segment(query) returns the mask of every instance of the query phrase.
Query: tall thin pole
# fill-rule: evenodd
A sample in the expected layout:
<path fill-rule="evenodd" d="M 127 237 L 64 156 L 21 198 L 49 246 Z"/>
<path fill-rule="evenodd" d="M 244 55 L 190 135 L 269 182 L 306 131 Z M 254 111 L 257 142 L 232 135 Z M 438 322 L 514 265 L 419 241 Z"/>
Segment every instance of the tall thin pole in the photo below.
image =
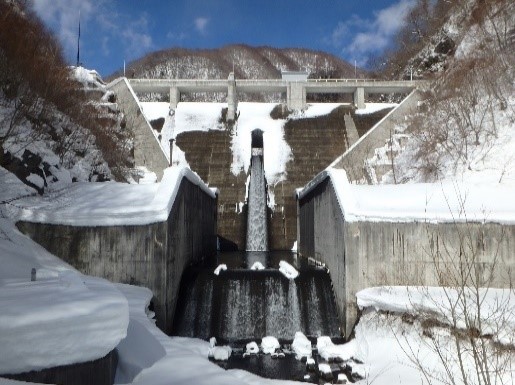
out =
<path fill-rule="evenodd" d="M 358 61 L 354 60 L 355 64 L 354 62 L 355 66 L 354 64 L 355 73 L 355 77 L 357 80 L 357 62 Z"/>
<path fill-rule="evenodd" d="M 81 31 L 80 24 L 80 9 L 79 12 L 79 23 L 78 32 L 77 49 L 77 67 L 79 67 L 80 63 L 80 35 Z"/>

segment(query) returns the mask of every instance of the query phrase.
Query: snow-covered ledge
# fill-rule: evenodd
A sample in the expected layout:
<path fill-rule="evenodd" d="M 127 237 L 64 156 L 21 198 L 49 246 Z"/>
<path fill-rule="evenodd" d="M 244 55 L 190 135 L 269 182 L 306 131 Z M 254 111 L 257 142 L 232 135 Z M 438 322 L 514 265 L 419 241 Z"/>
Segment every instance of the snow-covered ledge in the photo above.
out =
<path fill-rule="evenodd" d="M 153 223 L 166 221 L 176 198 L 182 180 L 186 179 L 200 188 L 212 198 L 216 198 L 216 190 L 210 188 L 202 181 L 198 175 L 186 167 L 171 167 L 164 170 L 164 176 L 160 183 L 140 185 L 129 185 L 125 183 L 112 182 L 94 183 L 75 183 L 65 190 L 52 192 L 41 197 L 28 197 L 17 201 L 15 206 L 10 207 L 12 217 L 17 221 L 62 225 L 83 226 L 147 225 Z"/>
<path fill-rule="evenodd" d="M 346 172 L 342 169 L 328 168 L 319 174 L 303 188 L 297 191 L 297 198 L 302 199 L 317 187 L 325 179 L 330 178 L 336 194 L 341 210 L 346 222 L 354 222 L 363 220 L 377 222 L 414 222 L 437 223 L 462 222 L 515 224 L 515 187 L 498 184 L 482 184 L 450 182 L 388 185 L 356 185 L 349 182 Z"/>

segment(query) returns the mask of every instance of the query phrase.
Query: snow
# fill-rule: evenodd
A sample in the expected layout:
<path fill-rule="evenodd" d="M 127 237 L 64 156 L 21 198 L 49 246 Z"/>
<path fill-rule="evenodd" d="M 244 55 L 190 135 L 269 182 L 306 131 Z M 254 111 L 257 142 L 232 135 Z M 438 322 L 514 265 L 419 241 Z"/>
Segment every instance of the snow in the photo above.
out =
<path fill-rule="evenodd" d="M 164 118 L 169 115 L 170 111 L 170 103 L 166 102 L 140 102 L 141 109 L 145 117 L 148 121 L 156 120 L 160 118 Z"/>
<path fill-rule="evenodd" d="M 84 89 L 88 90 L 89 89 L 102 89 L 102 90 L 106 88 L 106 86 L 98 72 L 94 70 L 90 70 L 80 66 L 79 67 L 75 67 L 71 66 L 73 67 L 69 67 L 71 71 L 71 76 L 83 85 Z"/>
<path fill-rule="evenodd" d="M 231 347 L 229 346 L 216 346 L 212 348 L 211 348 L 208 355 L 214 358 L 214 360 L 221 361 L 227 361 L 231 355 L 232 351 Z"/>
<path fill-rule="evenodd" d="M 231 165 L 231 170 L 234 175 L 238 175 L 242 171 L 248 174 L 251 157 L 251 132 L 255 129 L 260 128 L 263 132 L 264 168 L 268 185 L 273 188 L 278 183 L 286 179 L 286 163 L 292 159 L 291 149 L 284 139 L 284 125 L 287 120 L 275 120 L 270 117 L 271 112 L 278 103 L 255 103 L 243 102 L 238 104 L 238 113 L 240 114 L 235 127 L 235 132 L 232 139 L 232 147 L 233 161 Z"/>
<path fill-rule="evenodd" d="M 365 108 L 361 109 L 357 109 L 355 112 L 356 115 L 362 115 L 371 114 L 385 109 L 398 107 L 398 103 L 365 103 Z"/>
<path fill-rule="evenodd" d="M 208 103 L 182 102 L 177 104 L 177 108 L 175 111 L 175 126 L 174 137 L 183 132 L 194 131 L 224 130 L 224 126 L 219 120 L 221 117 L 223 108 L 227 108 L 227 103 Z"/>
<path fill-rule="evenodd" d="M 326 374 L 332 373 L 332 371 L 330 365 L 326 363 L 322 363 L 318 365 L 318 368 L 321 373 Z"/>
<path fill-rule="evenodd" d="M 354 185 L 349 183 L 345 171 L 340 169 L 329 168 L 316 177 L 298 193 L 299 197 L 303 197 L 325 178 L 331 178 L 343 214 L 347 222 L 352 222 L 364 220 L 371 221 L 415 222 L 419 221 L 436 223 L 445 222 L 469 222 L 515 224 L 515 202 L 512 197 L 515 196 L 515 186 L 500 184 L 468 183 L 449 182 L 390 185 Z"/>
<path fill-rule="evenodd" d="M 276 349 L 280 348 L 280 346 L 279 342 L 276 337 L 271 336 L 267 336 L 262 338 L 261 347 L 264 354 L 269 354 L 274 353 Z"/>
<path fill-rule="evenodd" d="M 303 357 L 308 357 L 308 358 L 312 356 L 312 349 L 310 340 L 301 332 L 296 332 L 291 346 L 295 354 L 297 359 L 301 359 Z"/>
<path fill-rule="evenodd" d="M 121 339 L 125 337 L 129 319 L 127 300 L 112 284 L 103 279 L 82 275 L 70 266 L 51 254 L 18 231 L 10 220 L 0 217 L 0 309 L 0 373 L 17 373 L 93 360 L 103 357 L 117 346 Z M 36 269 L 36 281 L 30 281 L 32 268 Z"/>
<path fill-rule="evenodd" d="M 256 263 L 255 261 L 251 267 L 251 270 L 264 270 L 265 268 L 261 262 L 260 261 L 256 261 Z"/>
<path fill-rule="evenodd" d="M 329 114 L 335 109 L 339 107 L 344 105 L 349 106 L 349 103 L 314 103 L 312 104 L 308 104 L 306 109 L 301 111 L 296 111 L 289 117 L 292 119 L 299 119 L 312 118 Z"/>
<path fill-rule="evenodd" d="M 44 188 L 44 184 L 45 182 L 43 178 L 36 174 L 29 174 L 26 179 L 35 185 L 40 188 Z"/>
<path fill-rule="evenodd" d="M 325 336 L 317 337 L 317 347 L 319 355 L 325 360 L 328 361 L 337 357 L 341 358 L 344 361 L 350 360 L 352 358 L 356 355 L 356 341 L 355 339 L 345 344 L 341 345 L 336 345 L 331 341 L 330 337 Z"/>
<path fill-rule="evenodd" d="M 292 265 L 287 262 L 283 260 L 279 262 L 279 270 L 286 278 L 291 279 L 295 279 L 299 274 L 297 270 Z"/>
<path fill-rule="evenodd" d="M 41 197 L 30 197 L 22 198 L 11 204 L 7 210 L 12 218 L 31 222 L 79 226 L 141 225 L 167 220 L 183 177 L 197 185 L 207 194 L 214 198 L 216 193 L 207 187 L 196 174 L 187 168 L 181 167 L 171 167 L 165 170 L 161 183 L 138 185 L 129 185 L 124 183 L 110 182 L 94 183 L 80 182 L 70 185 L 63 189 L 50 192 Z"/>
<path fill-rule="evenodd" d="M 492 334 L 497 341 L 506 344 L 515 344 L 515 291 L 508 289 L 484 288 L 473 289 L 468 287 L 462 290 L 442 287 L 421 287 L 389 286 L 383 287 L 368 288 L 356 293 L 358 306 L 362 309 L 371 307 L 378 310 L 400 313 L 416 314 L 421 317 L 431 317 L 440 322 L 463 329 L 472 322 L 481 334 Z M 471 315 L 481 314 L 481 320 L 473 321 L 467 318 Z M 478 301 L 481 305 L 479 312 Z M 479 301 L 475 296 L 479 295 Z"/>
<path fill-rule="evenodd" d="M 214 273 L 215 275 L 219 275 L 221 271 L 223 271 L 227 270 L 227 265 L 225 264 L 221 264 L 219 265 L 215 268 Z"/>
<path fill-rule="evenodd" d="M 251 342 L 246 344 L 246 353 L 249 354 L 255 354 L 259 353 L 259 348 L 258 344 L 254 341 Z"/>

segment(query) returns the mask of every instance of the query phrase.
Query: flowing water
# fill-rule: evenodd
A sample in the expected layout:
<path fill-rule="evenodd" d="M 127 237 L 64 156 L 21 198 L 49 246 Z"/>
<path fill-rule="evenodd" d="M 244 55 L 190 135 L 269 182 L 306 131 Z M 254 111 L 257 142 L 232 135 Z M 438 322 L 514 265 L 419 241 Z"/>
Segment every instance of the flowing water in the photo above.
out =
<path fill-rule="evenodd" d="M 174 334 L 207 339 L 214 336 L 217 340 L 233 343 L 254 340 L 270 335 L 282 340 L 291 341 L 296 331 L 301 331 L 309 337 L 324 335 L 339 337 L 340 333 L 335 303 L 328 273 L 323 269 L 309 268 L 301 270 L 299 276 L 292 281 L 275 269 L 255 270 L 232 268 L 215 276 L 212 268 L 193 268 L 184 275 L 174 325 Z"/>
<path fill-rule="evenodd" d="M 275 336 L 286 350 L 299 330 L 314 342 L 318 336 L 329 336 L 336 340 L 341 340 L 338 317 L 329 274 L 325 269 L 308 265 L 306 261 L 297 259 L 295 254 L 288 252 L 268 252 L 268 246 L 266 181 L 263 166 L 263 146 L 262 131 L 254 130 L 252 134 L 252 152 L 250 182 L 248 196 L 246 252 L 220 253 L 215 261 L 203 266 L 190 267 L 183 274 L 173 326 L 173 335 L 199 338 L 207 340 L 215 336 L 219 344 L 229 344 L 239 353 L 233 354 L 228 362 L 218 363 L 224 368 L 243 368 L 265 377 L 304 380 L 305 365 L 288 353 L 285 359 L 273 359 L 268 355 L 261 354 L 250 357 L 243 357 L 243 348 L 247 342 L 254 341 L 259 343 L 264 336 Z M 287 278 L 278 269 L 281 261 L 286 261 L 295 267 L 300 274 L 294 279 Z M 224 263 L 228 269 L 214 275 L 215 267 Z M 319 381 L 316 375 L 307 381 Z M 256 265 L 262 270 L 253 270 Z"/>
<path fill-rule="evenodd" d="M 268 251 L 268 245 L 267 217 L 266 194 L 266 184 L 263 167 L 263 159 L 261 155 L 253 155 L 251 159 L 251 167 L 250 182 L 248 196 L 248 207 L 247 228 L 246 251 Z"/>

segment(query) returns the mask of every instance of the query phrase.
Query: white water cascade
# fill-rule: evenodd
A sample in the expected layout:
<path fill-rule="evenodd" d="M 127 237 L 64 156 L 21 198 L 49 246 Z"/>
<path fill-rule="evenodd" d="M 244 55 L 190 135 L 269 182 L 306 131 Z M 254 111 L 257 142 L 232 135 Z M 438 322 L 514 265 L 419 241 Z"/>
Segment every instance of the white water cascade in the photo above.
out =
<path fill-rule="evenodd" d="M 248 197 L 247 236 L 246 241 L 246 251 L 268 251 L 267 211 L 266 198 L 266 185 L 263 166 L 263 162 L 262 149 L 252 148 L 253 154 L 251 160 L 251 169 L 249 190 Z"/>

